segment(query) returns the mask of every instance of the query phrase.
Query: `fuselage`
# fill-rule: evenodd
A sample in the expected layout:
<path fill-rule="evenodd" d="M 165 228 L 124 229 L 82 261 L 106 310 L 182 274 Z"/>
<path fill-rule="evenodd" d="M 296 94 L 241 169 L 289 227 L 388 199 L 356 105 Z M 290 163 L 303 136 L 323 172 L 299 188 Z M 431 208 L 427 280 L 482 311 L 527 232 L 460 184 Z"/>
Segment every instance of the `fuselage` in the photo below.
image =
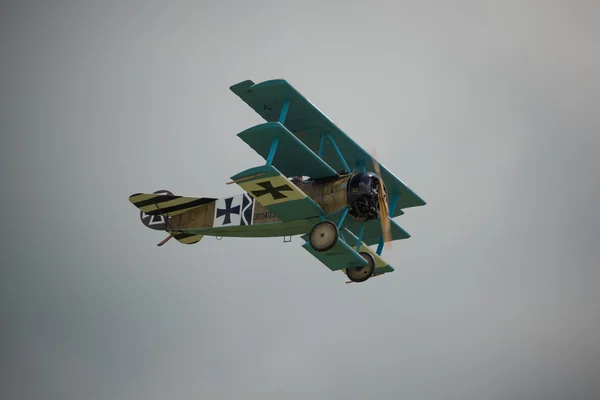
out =
<path fill-rule="evenodd" d="M 308 233 L 319 217 L 283 222 L 272 212 L 247 193 L 243 193 L 238 195 L 221 198 L 193 209 L 185 213 L 170 218 L 170 227 L 174 230 L 179 230 L 189 233 L 214 236 L 243 237 L 270 237 L 293 236 Z M 349 214 L 357 220 L 366 220 L 377 218 L 379 210 L 377 200 L 377 188 L 380 181 L 378 177 L 371 173 L 360 173 L 356 174 L 346 174 L 326 179 L 300 181 L 292 179 L 293 183 L 328 214 L 339 210 L 345 207 L 349 207 Z M 277 191 L 273 187 L 270 191 Z M 273 193 L 275 197 L 280 193 Z"/>
<path fill-rule="evenodd" d="M 275 237 L 299 235 L 309 231 L 313 223 L 310 219 L 282 223 L 277 216 L 245 192 L 239 195 L 222 198 L 171 218 L 170 223 L 173 230 L 184 230 L 190 233 L 200 233 L 205 235 L 229 237 Z M 333 179 L 325 180 L 319 180 L 291 181 L 328 213 L 333 212 L 347 205 L 347 186 L 350 174 Z"/>

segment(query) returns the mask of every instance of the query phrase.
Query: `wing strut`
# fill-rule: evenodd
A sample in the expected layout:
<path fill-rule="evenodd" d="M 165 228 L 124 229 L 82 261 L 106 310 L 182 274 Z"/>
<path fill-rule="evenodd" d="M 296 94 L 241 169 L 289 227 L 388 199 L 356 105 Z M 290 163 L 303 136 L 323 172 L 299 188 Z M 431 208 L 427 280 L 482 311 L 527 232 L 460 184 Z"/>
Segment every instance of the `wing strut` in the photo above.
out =
<path fill-rule="evenodd" d="M 349 211 L 349 207 L 347 206 L 345 206 L 342 215 L 338 224 L 338 229 L 342 229 L 341 228 L 346 217 Z"/>
<path fill-rule="evenodd" d="M 284 125 L 285 117 L 286 119 L 288 109 L 290 104 L 290 100 L 286 100 L 283 104 L 279 119 L 279 122 L 283 125 Z"/>
<path fill-rule="evenodd" d="M 273 161 L 277 148 L 277 146 L 279 142 L 279 138 L 274 138 L 271 144 L 266 162 L 267 165 L 271 165 Z M 285 120 L 290 103 L 290 101 L 286 100 L 283 104 L 279 119 L 279 124 L 280 122 L 283 126 Z"/>
<path fill-rule="evenodd" d="M 272 142 L 270 148 L 267 160 L 266 159 L 266 164 L 269 165 L 271 165 L 276 152 L 277 146 L 279 142 L 279 138 L 275 138 Z"/>
<path fill-rule="evenodd" d="M 328 133 L 326 134 L 322 134 L 321 137 L 319 152 L 319 157 L 322 157 L 325 143 L 325 139 L 328 139 L 330 143 L 331 143 L 341 162 L 344 166 L 345 170 L 349 173 L 351 173 L 351 171 L 341 152 L 335 142 L 332 136 Z"/>
<path fill-rule="evenodd" d="M 359 235 L 357 243 L 357 247 L 356 251 L 358 252 L 360 251 L 360 247 L 362 243 L 362 241 L 364 230 L 364 223 L 365 222 L 361 223 L 361 227 L 359 233 Z"/>

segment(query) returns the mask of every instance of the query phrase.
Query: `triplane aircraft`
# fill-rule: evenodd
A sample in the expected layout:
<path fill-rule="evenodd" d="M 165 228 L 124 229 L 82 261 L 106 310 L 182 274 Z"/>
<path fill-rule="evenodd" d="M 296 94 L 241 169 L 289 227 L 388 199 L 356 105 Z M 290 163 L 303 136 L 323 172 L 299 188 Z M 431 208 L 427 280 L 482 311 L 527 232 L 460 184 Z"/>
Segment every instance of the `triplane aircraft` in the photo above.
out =
<path fill-rule="evenodd" d="M 427 204 L 423 200 L 350 138 L 285 80 L 271 80 L 256 84 L 248 79 L 229 88 L 267 121 L 237 134 L 241 139 L 266 160 L 266 164 L 248 169 L 231 177 L 231 182 L 240 186 L 246 192 L 237 196 L 221 198 L 178 197 L 167 191 L 133 194 L 129 199 L 140 211 L 140 218 L 147 227 L 168 232 L 169 236 L 157 245 L 162 245 L 172 238 L 184 244 L 198 243 L 205 235 L 221 237 L 285 237 L 300 235 L 305 242 L 302 247 L 333 271 L 342 270 L 352 282 L 363 282 L 372 277 L 395 271 L 392 267 L 380 257 L 385 243 L 411 237 L 391 219 L 403 214 L 404 209 Z M 368 246 L 378 245 L 375 251 Z"/>

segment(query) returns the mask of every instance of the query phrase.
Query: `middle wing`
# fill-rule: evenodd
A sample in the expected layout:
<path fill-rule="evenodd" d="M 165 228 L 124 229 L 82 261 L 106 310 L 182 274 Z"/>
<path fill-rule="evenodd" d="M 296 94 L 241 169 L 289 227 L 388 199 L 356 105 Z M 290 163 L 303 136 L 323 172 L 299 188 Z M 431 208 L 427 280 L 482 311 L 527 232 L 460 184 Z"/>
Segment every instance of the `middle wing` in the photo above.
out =
<path fill-rule="evenodd" d="M 276 150 L 273 155 L 272 164 L 285 176 L 308 176 L 312 178 L 321 178 L 335 176 L 336 172 L 308 147 L 279 122 L 269 122 L 248 128 L 237 135 L 260 155 L 265 159 L 268 159 L 272 143 L 276 140 Z"/>

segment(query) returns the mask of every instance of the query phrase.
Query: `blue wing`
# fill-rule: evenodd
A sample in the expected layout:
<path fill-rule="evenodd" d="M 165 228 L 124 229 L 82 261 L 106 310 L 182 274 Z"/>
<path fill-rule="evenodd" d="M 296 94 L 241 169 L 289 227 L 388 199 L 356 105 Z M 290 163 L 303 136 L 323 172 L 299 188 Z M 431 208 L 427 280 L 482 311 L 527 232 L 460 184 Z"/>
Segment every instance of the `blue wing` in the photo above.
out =
<path fill-rule="evenodd" d="M 256 84 L 249 80 L 231 86 L 230 89 L 268 122 L 278 121 L 316 155 L 317 154 L 332 170 L 341 171 L 345 169 L 345 165 L 339 157 L 334 146 L 323 139 L 326 135 L 330 135 L 348 165 L 351 169 L 364 167 L 368 171 L 375 171 L 371 156 L 340 129 L 325 115 L 285 80 L 271 80 Z M 380 164 L 382 178 L 388 191 L 388 198 L 390 202 L 390 209 L 394 210 L 392 217 L 403 214 L 402 209 L 427 204 L 422 199 L 386 168 Z"/>
<path fill-rule="evenodd" d="M 308 176 L 314 178 L 319 178 L 335 176 L 336 172 L 316 154 L 279 122 L 268 122 L 250 128 L 238 134 L 239 137 L 264 158 L 268 159 L 272 144 L 275 139 L 276 142 L 276 149 L 271 164 L 285 176 Z"/>

